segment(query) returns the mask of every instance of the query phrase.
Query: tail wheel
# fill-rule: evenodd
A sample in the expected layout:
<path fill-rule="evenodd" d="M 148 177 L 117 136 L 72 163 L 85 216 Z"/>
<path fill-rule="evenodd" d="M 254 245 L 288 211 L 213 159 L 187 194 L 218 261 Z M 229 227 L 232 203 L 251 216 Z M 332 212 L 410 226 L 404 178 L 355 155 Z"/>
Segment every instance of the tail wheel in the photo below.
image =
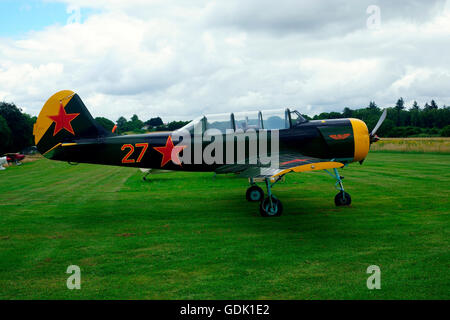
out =
<path fill-rule="evenodd" d="M 347 192 L 341 191 L 335 197 L 335 202 L 336 206 L 349 206 L 351 203 L 351 197 Z"/>
<path fill-rule="evenodd" d="M 247 201 L 252 202 L 258 202 L 262 200 L 264 196 L 264 192 L 260 187 L 256 186 L 252 186 L 248 188 L 246 192 L 246 197 Z"/>
<path fill-rule="evenodd" d="M 272 217 L 279 216 L 282 214 L 283 210 L 283 206 L 280 200 L 279 200 L 273 196 L 272 197 L 268 197 L 263 200 L 260 205 L 260 213 L 262 217 Z"/>

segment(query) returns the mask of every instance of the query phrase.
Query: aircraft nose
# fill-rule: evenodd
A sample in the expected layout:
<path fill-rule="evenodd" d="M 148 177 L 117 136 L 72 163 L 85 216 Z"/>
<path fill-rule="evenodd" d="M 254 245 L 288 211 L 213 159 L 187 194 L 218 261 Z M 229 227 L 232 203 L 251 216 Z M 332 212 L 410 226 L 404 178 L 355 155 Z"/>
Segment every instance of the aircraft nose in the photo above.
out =
<path fill-rule="evenodd" d="M 350 119 L 353 130 L 354 140 L 354 162 L 361 161 L 365 159 L 369 151 L 370 142 L 370 138 L 367 126 L 364 121 L 357 119 Z"/>

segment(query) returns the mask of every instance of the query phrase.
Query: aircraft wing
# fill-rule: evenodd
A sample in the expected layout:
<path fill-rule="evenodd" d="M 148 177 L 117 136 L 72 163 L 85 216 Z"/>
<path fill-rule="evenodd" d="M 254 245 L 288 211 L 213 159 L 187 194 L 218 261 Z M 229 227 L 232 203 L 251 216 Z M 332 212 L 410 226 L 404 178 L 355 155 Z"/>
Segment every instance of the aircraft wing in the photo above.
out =
<path fill-rule="evenodd" d="M 343 163 L 332 161 L 329 159 L 323 159 L 304 156 L 298 153 L 284 153 L 279 156 L 279 168 L 264 167 L 256 164 L 234 164 L 224 165 L 216 169 L 216 173 L 238 173 L 240 176 L 248 178 L 275 178 L 291 172 L 303 172 L 321 170 L 336 168 L 340 168 L 344 166 Z"/>

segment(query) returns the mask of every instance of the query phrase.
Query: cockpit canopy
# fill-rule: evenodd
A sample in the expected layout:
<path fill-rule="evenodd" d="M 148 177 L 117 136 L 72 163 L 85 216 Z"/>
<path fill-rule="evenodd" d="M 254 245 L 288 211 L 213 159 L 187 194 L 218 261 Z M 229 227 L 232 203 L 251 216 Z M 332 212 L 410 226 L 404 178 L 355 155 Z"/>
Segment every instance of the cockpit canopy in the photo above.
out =
<path fill-rule="evenodd" d="M 279 130 L 292 128 L 308 121 L 296 110 L 282 109 L 272 109 L 274 110 L 255 111 L 232 113 L 214 114 L 202 116 L 195 119 L 179 130 L 187 130 L 192 133 L 194 132 L 194 127 L 201 127 L 203 132 L 210 129 L 216 129 L 226 134 L 227 130 L 243 130 L 244 132 L 250 129 L 256 130 L 261 129 L 272 130 L 279 129 Z"/>

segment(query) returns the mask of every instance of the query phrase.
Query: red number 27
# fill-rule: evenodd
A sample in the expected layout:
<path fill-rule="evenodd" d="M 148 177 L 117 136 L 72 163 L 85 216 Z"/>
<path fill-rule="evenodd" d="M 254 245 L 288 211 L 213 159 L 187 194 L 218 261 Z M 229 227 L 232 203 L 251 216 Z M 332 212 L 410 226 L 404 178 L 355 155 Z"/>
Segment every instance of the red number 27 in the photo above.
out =
<path fill-rule="evenodd" d="M 128 153 L 123 157 L 122 162 L 123 163 L 125 164 L 130 163 L 137 163 L 141 162 L 142 159 L 148 148 L 148 143 L 138 143 L 134 146 L 131 144 L 126 144 L 122 145 L 121 150 L 123 151 L 127 149 L 129 149 Z M 130 155 L 131 157 L 135 150 L 135 146 L 137 148 L 142 148 L 142 149 L 137 159 L 129 159 Z"/>

